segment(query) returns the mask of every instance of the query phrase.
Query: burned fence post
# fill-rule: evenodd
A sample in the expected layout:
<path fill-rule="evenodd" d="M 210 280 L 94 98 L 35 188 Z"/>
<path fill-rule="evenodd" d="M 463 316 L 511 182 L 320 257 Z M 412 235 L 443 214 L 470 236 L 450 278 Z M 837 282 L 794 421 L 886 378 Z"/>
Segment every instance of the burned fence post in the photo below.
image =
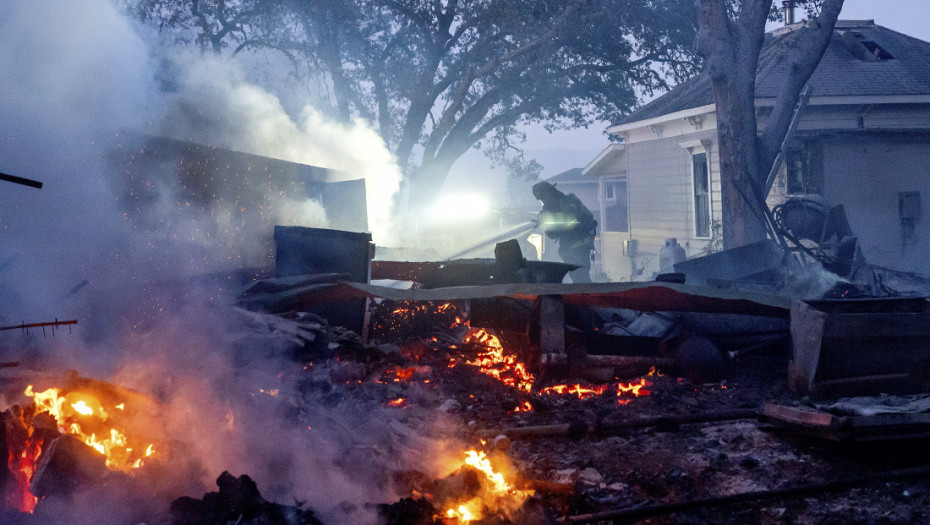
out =
<path fill-rule="evenodd" d="M 540 295 L 537 300 L 539 316 L 539 347 L 541 355 L 552 354 L 565 354 L 565 319 L 564 298 L 559 295 Z"/>

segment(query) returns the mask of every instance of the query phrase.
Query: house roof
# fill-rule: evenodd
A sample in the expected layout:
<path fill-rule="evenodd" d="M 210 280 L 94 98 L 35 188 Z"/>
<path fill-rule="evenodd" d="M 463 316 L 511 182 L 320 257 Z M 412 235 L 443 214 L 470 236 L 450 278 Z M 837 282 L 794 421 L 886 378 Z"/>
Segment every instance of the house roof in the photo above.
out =
<path fill-rule="evenodd" d="M 571 169 L 564 171 L 545 180 L 546 182 L 555 183 L 589 182 L 593 179 L 585 176 L 582 168 L 571 168 Z"/>
<path fill-rule="evenodd" d="M 868 21 L 837 21 L 834 33 L 821 61 L 809 80 L 814 98 L 829 97 L 881 97 L 930 95 L 930 43 L 891 30 Z M 614 127 L 653 119 L 691 109 L 715 104 L 712 85 L 708 72 L 703 72 L 617 122 Z M 792 32 L 788 27 L 766 34 L 766 40 L 760 53 L 756 81 L 756 99 L 775 99 L 778 83 L 789 65 L 779 59 L 785 48 L 792 45 Z"/>
<path fill-rule="evenodd" d="M 582 172 L 582 168 L 571 168 L 547 179 L 548 182 L 561 182 L 578 180 L 581 176 Z"/>

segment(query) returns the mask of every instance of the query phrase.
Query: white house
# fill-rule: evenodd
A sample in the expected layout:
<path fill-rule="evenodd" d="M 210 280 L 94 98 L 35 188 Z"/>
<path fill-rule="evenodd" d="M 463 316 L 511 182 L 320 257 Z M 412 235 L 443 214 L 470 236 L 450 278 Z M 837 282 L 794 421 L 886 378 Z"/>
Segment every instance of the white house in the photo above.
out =
<path fill-rule="evenodd" d="M 812 93 L 768 199 L 772 206 L 792 196 L 819 194 L 831 205 L 843 204 L 851 227 L 867 262 L 906 271 L 930 273 L 930 220 L 922 212 L 922 202 L 930 196 L 930 44 L 877 25 L 872 21 L 838 21 L 824 57 L 809 81 Z M 599 181 L 601 245 L 604 272 L 614 281 L 649 279 L 658 269 L 658 253 L 666 238 L 676 238 L 690 259 L 719 249 L 719 233 L 728 226 L 721 223 L 721 199 L 714 99 L 709 75 L 701 73 L 607 129 L 623 140 L 607 147 L 582 170 Z M 756 109 L 761 130 L 775 100 L 774 90 L 783 66 L 772 43 L 800 25 L 791 25 L 770 33 L 760 56 L 756 87 Z"/>

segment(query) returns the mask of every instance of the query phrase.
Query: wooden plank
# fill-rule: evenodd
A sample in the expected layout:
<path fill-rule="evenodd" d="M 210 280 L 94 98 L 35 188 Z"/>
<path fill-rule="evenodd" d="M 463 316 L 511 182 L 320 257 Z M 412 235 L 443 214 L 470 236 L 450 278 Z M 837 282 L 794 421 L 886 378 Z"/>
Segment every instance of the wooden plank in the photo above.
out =
<path fill-rule="evenodd" d="M 760 419 L 778 424 L 789 430 L 838 442 L 863 442 L 896 441 L 930 437 L 930 413 L 907 413 L 879 414 L 872 416 L 839 416 L 814 409 L 784 406 L 773 403 L 765 403 L 760 409 Z"/>
<path fill-rule="evenodd" d="M 841 424 L 836 416 L 828 413 L 811 409 L 796 408 L 772 403 L 764 403 L 759 411 L 761 416 L 792 425 L 798 425 L 806 427 L 814 427 L 831 428 Z"/>

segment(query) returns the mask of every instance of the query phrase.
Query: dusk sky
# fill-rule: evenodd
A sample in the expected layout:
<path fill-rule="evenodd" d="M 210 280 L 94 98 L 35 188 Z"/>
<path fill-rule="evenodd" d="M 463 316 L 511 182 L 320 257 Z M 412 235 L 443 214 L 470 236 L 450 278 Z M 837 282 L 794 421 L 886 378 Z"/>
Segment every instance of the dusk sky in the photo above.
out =
<path fill-rule="evenodd" d="M 544 165 L 543 178 L 551 177 L 571 168 L 583 167 L 609 144 L 603 132 L 609 122 L 587 128 L 559 132 L 551 134 L 540 128 L 527 130 L 526 151 Z M 852 20 L 872 19 L 881 26 L 930 42 L 930 0 L 846 0 L 839 19 Z M 478 152 L 471 152 L 456 164 L 445 187 L 451 192 L 466 191 L 474 187 L 474 177 L 485 175 L 491 186 L 500 185 L 496 191 L 503 191 L 504 174 L 490 173 L 489 162 Z"/>

